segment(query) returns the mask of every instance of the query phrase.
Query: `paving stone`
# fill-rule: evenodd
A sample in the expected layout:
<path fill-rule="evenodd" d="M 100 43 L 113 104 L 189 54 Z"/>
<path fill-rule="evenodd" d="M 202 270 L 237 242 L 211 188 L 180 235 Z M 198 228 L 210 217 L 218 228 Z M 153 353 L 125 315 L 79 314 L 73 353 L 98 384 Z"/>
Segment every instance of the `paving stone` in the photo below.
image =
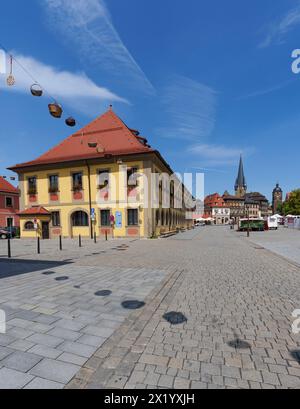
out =
<path fill-rule="evenodd" d="M 5 359 L 8 356 L 14 352 L 14 350 L 10 348 L 0 346 L 0 362 L 1 364 L 1 360 Z"/>
<path fill-rule="evenodd" d="M 23 339 L 21 339 L 16 341 L 11 344 L 10 343 L 10 348 L 21 351 L 25 352 L 32 348 L 35 344 L 31 342 L 27 341 Z"/>
<path fill-rule="evenodd" d="M 226 366 L 222 366 L 222 374 L 224 377 L 240 379 L 241 377 L 241 373 L 239 369 L 240 368 Z"/>
<path fill-rule="evenodd" d="M 279 374 L 278 376 L 283 387 L 286 388 L 300 388 L 300 381 L 299 377 L 282 374 Z"/>
<path fill-rule="evenodd" d="M 3 367 L 3 368 L 0 369 L 0 381 L 1 389 L 20 389 L 27 385 L 33 378 L 33 376 L 18 371 Z"/>
<path fill-rule="evenodd" d="M 65 362 L 71 363 L 77 365 L 82 366 L 87 362 L 87 358 L 64 352 L 66 353 L 62 353 L 58 358 L 58 360 Z"/>
<path fill-rule="evenodd" d="M 5 347 L 9 345 L 15 341 L 16 341 L 16 338 L 13 337 L 7 334 L 0 334 L 0 347 Z"/>
<path fill-rule="evenodd" d="M 280 385 L 280 382 L 278 377 L 276 373 L 274 373 L 266 372 L 262 371 L 263 380 L 265 384 L 278 385 Z"/>
<path fill-rule="evenodd" d="M 71 341 L 76 341 L 81 335 L 81 333 L 66 329 L 60 328 L 57 327 L 48 332 L 47 335 L 49 335 Z"/>
<path fill-rule="evenodd" d="M 215 375 L 220 375 L 221 373 L 221 369 L 220 365 L 211 364 L 207 363 L 201 363 L 201 372 L 202 374 Z"/>
<path fill-rule="evenodd" d="M 11 354 L 1 362 L 5 367 L 16 370 L 22 372 L 27 372 L 34 367 L 37 363 L 41 361 L 42 357 L 30 353 L 18 351 L 20 352 L 15 352 Z"/>
<path fill-rule="evenodd" d="M 107 339 L 91 335 L 82 335 L 78 340 L 79 343 L 95 347 L 99 348 L 106 340 Z"/>
<path fill-rule="evenodd" d="M 80 370 L 80 366 L 75 365 L 45 358 L 32 369 L 29 373 L 32 375 L 56 382 L 65 384 L 71 381 L 71 380 L 76 374 Z"/>
<path fill-rule="evenodd" d="M 173 377 L 166 375 L 161 375 L 159 379 L 158 385 L 159 387 L 168 388 L 172 388 L 174 383 L 174 377 Z"/>
<path fill-rule="evenodd" d="M 39 390 L 60 390 L 64 388 L 64 384 L 51 381 L 42 378 L 36 377 L 30 382 L 30 383 L 26 385 L 24 389 Z"/>
<path fill-rule="evenodd" d="M 58 358 L 63 352 L 60 350 L 54 348 L 48 347 L 44 345 L 36 345 L 31 348 L 27 351 L 29 352 L 39 356 L 47 358 L 54 359 Z"/>
<path fill-rule="evenodd" d="M 251 370 L 245 370 L 243 369 L 241 370 L 242 374 L 242 378 L 243 380 L 252 381 L 262 382 L 262 377 L 260 372 L 259 371 Z"/>
<path fill-rule="evenodd" d="M 181 378 L 175 378 L 174 383 L 174 389 L 189 389 L 190 387 L 191 382 L 189 380 Z"/>
<path fill-rule="evenodd" d="M 55 348 L 64 342 L 64 339 L 45 334 L 35 334 L 26 339 L 29 340 L 27 341 L 33 342 L 36 344 L 41 344 L 46 346 Z"/>
<path fill-rule="evenodd" d="M 96 348 L 77 342 L 71 342 L 67 341 L 60 345 L 59 345 L 58 349 L 62 351 L 77 355 L 79 356 L 88 358 L 93 355 L 93 354 L 96 350 Z"/>
<path fill-rule="evenodd" d="M 145 378 L 144 381 L 145 384 L 148 385 L 155 387 L 158 385 L 159 377 L 160 379 L 160 374 L 152 373 L 148 373 Z"/>

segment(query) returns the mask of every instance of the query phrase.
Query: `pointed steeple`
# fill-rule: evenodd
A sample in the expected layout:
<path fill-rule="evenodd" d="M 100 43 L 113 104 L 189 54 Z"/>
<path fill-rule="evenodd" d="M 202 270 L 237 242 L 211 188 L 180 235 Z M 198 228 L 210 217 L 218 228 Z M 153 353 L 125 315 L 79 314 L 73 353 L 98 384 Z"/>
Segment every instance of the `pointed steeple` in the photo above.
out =
<path fill-rule="evenodd" d="M 241 155 L 240 159 L 238 175 L 236 181 L 235 185 L 235 189 L 236 195 L 240 196 L 244 196 L 247 190 L 247 186 L 246 179 L 244 173 L 243 160 Z"/>

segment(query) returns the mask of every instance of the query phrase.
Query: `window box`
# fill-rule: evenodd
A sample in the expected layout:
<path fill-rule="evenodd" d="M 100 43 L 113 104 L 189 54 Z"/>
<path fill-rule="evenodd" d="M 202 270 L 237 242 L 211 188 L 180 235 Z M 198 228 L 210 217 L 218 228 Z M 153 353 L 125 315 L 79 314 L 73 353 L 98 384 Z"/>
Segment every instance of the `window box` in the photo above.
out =
<path fill-rule="evenodd" d="M 73 199 L 76 200 L 82 200 L 83 198 L 83 194 L 82 190 L 74 190 L 73 193 Z"/>
<path fill-rule="evenodd" d="M 59 197 L 58 193 L 50 193 L 50 201 L 56 202 L 54 201 L 59 201 Z"/>

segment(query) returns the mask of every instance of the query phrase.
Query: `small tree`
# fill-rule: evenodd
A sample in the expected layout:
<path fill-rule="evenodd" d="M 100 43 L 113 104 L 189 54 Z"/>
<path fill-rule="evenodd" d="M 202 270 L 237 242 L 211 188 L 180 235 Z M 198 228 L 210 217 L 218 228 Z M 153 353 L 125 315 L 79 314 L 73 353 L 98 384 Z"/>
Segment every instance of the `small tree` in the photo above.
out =
<path fill-rule="evenodd" d="M 298 189 L 290 193 L 289 199 L 283 204 L 283 213 L 286 215 L 290 214 L 293 215 L 300 215 L 300 189 Z"/>

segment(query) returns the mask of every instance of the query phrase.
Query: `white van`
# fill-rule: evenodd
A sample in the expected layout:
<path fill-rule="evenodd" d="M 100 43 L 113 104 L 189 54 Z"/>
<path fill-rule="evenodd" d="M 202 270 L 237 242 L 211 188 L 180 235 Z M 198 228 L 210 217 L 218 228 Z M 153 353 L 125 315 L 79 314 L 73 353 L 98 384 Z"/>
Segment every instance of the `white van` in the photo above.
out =
<path fill-rule="evenodd" d="M 269 230 L 278 230 L 278 219 L 275 217 L 268 217 L 268 226 Z"/>

